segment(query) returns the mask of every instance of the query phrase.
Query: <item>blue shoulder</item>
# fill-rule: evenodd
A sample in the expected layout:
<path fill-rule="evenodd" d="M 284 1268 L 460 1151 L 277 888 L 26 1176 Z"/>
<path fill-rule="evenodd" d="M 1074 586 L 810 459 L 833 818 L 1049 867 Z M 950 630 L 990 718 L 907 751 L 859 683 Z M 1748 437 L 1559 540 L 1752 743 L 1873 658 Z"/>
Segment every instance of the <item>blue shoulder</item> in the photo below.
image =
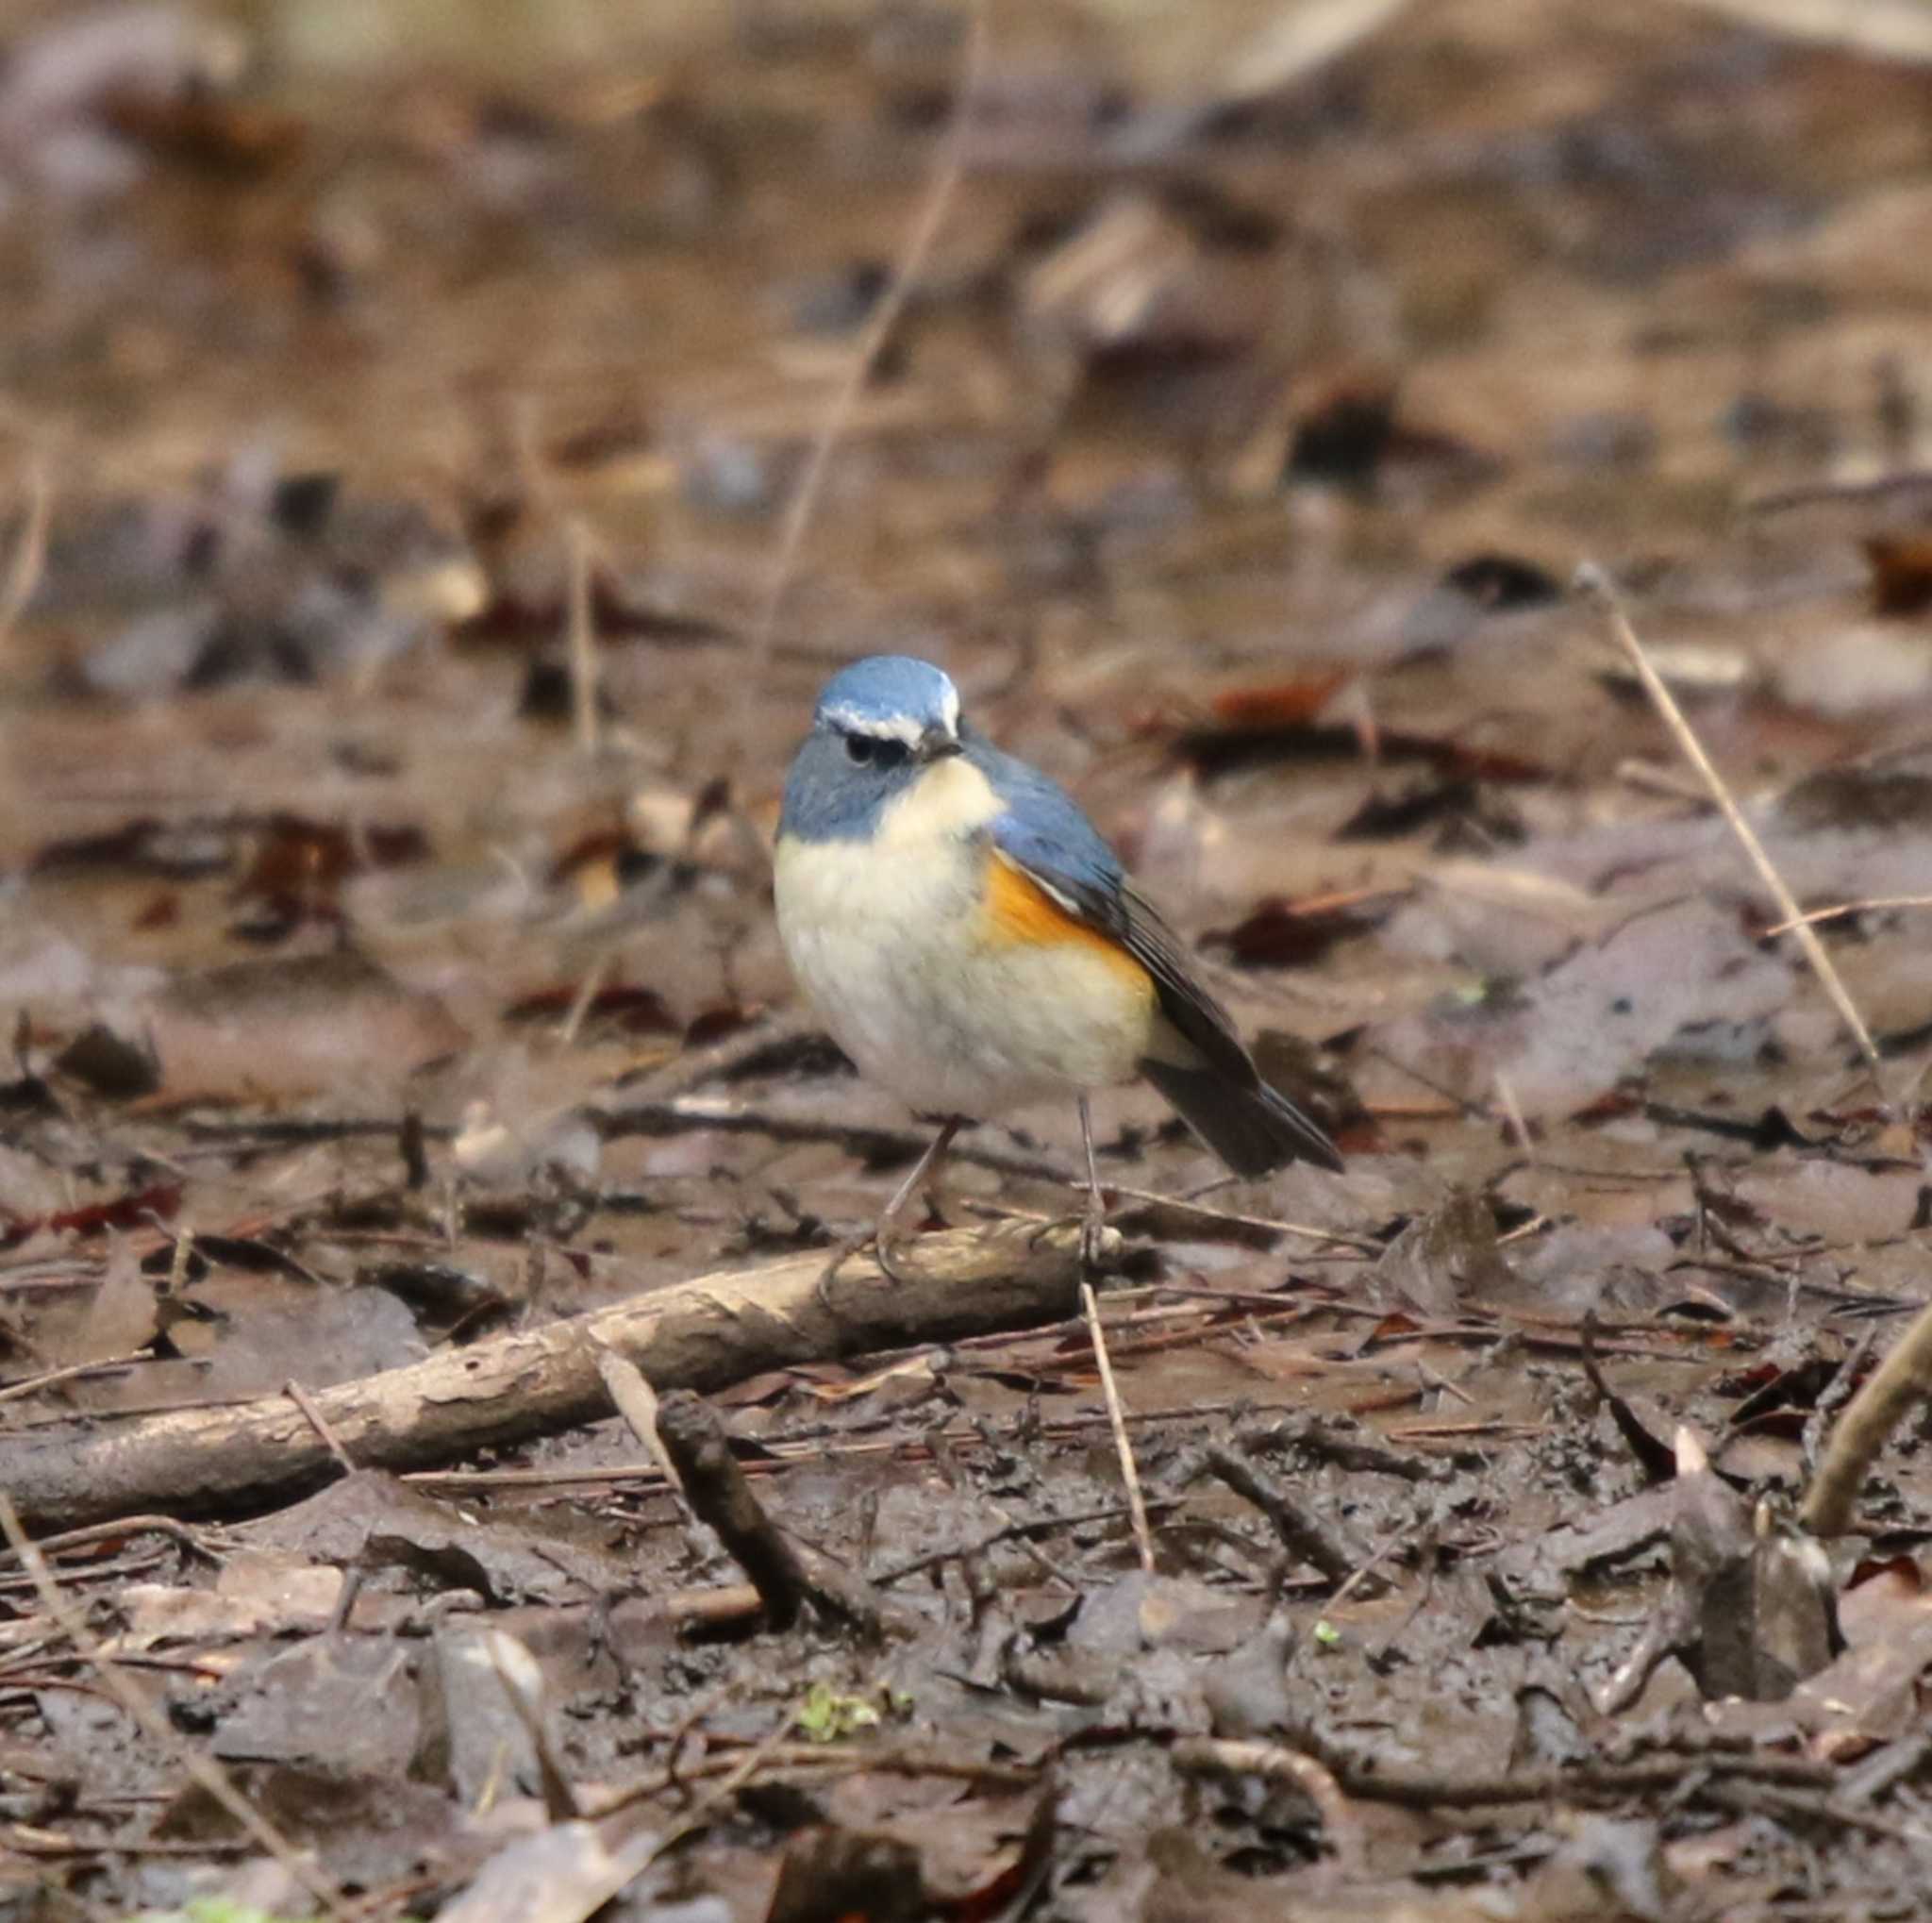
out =
<path fill-rule="evenodd" d="M 1016 862 L 1092 908 L 1113 906 L 1122 886 L 1124 872 L 1118 857 L 1068 793 L 1041 772 L 998 749 L 977 734 L 966 733 L 965 749 L 968 759 L 984 773 L 1004 808 L 989 828 L 994 844 Z"/>

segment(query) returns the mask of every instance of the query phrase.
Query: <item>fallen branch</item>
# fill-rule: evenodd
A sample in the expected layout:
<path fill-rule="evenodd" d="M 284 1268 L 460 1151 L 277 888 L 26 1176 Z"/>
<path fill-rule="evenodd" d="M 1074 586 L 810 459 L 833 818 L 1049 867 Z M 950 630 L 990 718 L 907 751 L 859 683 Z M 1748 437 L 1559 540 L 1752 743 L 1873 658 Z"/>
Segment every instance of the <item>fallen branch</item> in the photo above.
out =
<path fill-rule="evenodd" d="M 611 1415 L 611 1401 L 599 1372 L 600 1350 L 626 1356 L 659 1388 L 715 1390 L 769 1368 L 1053 1323 L 1077 1313 L 1078 1224 L 1041 1230 L 1033 1225 L 922 1236 L 911 1248 L 905 1280 L 888 1279 L 873 1262 L 854 1257 L 823 1288 L 824 1251 L 807 1251 L 757 1269 L 711 1274 L 643 1297 L 441 1352 L 421 1363 L 315 1392 L 310 1400 L 330 1431 L 360 1467 L 397 1470 L 442 1466 L 484 1447 L 512 1446 Z M 338 1466 L 314 1425 L 280 1392 L 242 1403 L 119 1418 L 98 1414 L 0 1437 L 0 1482 L 31 1530 L 66 1529 L 147 1512 L 200 1515 L 263 1510 L 325 1483 Z"/>

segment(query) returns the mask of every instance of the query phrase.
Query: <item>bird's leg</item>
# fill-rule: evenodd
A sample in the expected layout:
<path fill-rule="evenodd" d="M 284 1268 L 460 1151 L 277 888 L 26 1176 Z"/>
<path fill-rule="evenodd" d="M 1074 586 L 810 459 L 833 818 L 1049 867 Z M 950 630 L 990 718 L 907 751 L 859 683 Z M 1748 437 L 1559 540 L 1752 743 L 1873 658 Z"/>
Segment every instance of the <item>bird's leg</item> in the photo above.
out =
<path fill-rule="evenodd" d="M 965 1117 L 952 1116 L 943 1121 L 936 1136 L 882 1211 L 873 1233 L 875 1259 L 882 1272 L 894 1280 L 906 1279 L 894 1266 L 892 1252 L 898 1217 L 928 1179 L 936 1176 L 954 1139 L 965 1125 Z"/>
<path fill-rule="evenodd" d="M 893 1231 L 897 1219 L 923 1183 L 936 1171 L 950 1145 L 966 1122 L 964 1117 L 948 1117 L 880 1213 L 874 1227 L 845 1240 L 834 1250 L 818 1286 L 822 1293 L 841 1264 L 852 1255 L 871 1245 L 881 1271 L 893 1280 L 906 1279 L 894 1266 L 892 1252 Z"/>
<path fill-rule="evenodd" d="M 1083 1093 L 1078 1098 L 1078 1110 L 1089 1184 L 1088 1208 L 1082 1223 L 1080 1241 L 1080 1259 L 1084 1268 L 1096 1272 L 1102 1265 L 1102 1242 L 1106 1228 L 1107 1209 L 1097 1168 L 1088 1097 Z"/>

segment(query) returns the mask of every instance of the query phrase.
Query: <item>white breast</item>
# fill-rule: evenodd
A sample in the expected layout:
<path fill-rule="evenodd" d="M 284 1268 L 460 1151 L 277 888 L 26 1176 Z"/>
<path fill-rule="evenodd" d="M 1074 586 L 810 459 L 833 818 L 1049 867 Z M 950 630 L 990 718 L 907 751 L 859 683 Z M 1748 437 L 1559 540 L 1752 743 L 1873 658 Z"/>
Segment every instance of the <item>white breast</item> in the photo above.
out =
<path fill-rule="evenodd" d="M 774 868 L 779 931 L 794 971 L 837 1041 L 861 1070 L 920 1112 L 986 1116 L 1052 1095 L 1133 1079 L 1147 1045 L 1150 1008 L 1107 961 L 1080 943 L 1033 949 L 987 941 L 980 911 L 981 853 L 963 837 L 999 811 L 980 772 L 959 760 L 942 762 L 883 817 L 877 838 L 867 842 L 780 843 Z"/>

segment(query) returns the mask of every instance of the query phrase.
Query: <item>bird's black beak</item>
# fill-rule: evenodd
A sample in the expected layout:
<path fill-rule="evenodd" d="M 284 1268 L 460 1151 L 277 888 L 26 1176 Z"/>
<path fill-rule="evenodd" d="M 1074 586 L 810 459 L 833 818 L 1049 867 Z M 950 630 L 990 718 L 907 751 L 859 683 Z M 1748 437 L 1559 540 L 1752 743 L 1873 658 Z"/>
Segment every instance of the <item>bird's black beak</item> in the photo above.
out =
<path fill-rule="evenodd" d="M 935 761 L 963 753 L 963 745 L 957 736 L 939 727 L 928 727 L 922 734 L 918 749 L 918 759 L 923 761 Z"/>

